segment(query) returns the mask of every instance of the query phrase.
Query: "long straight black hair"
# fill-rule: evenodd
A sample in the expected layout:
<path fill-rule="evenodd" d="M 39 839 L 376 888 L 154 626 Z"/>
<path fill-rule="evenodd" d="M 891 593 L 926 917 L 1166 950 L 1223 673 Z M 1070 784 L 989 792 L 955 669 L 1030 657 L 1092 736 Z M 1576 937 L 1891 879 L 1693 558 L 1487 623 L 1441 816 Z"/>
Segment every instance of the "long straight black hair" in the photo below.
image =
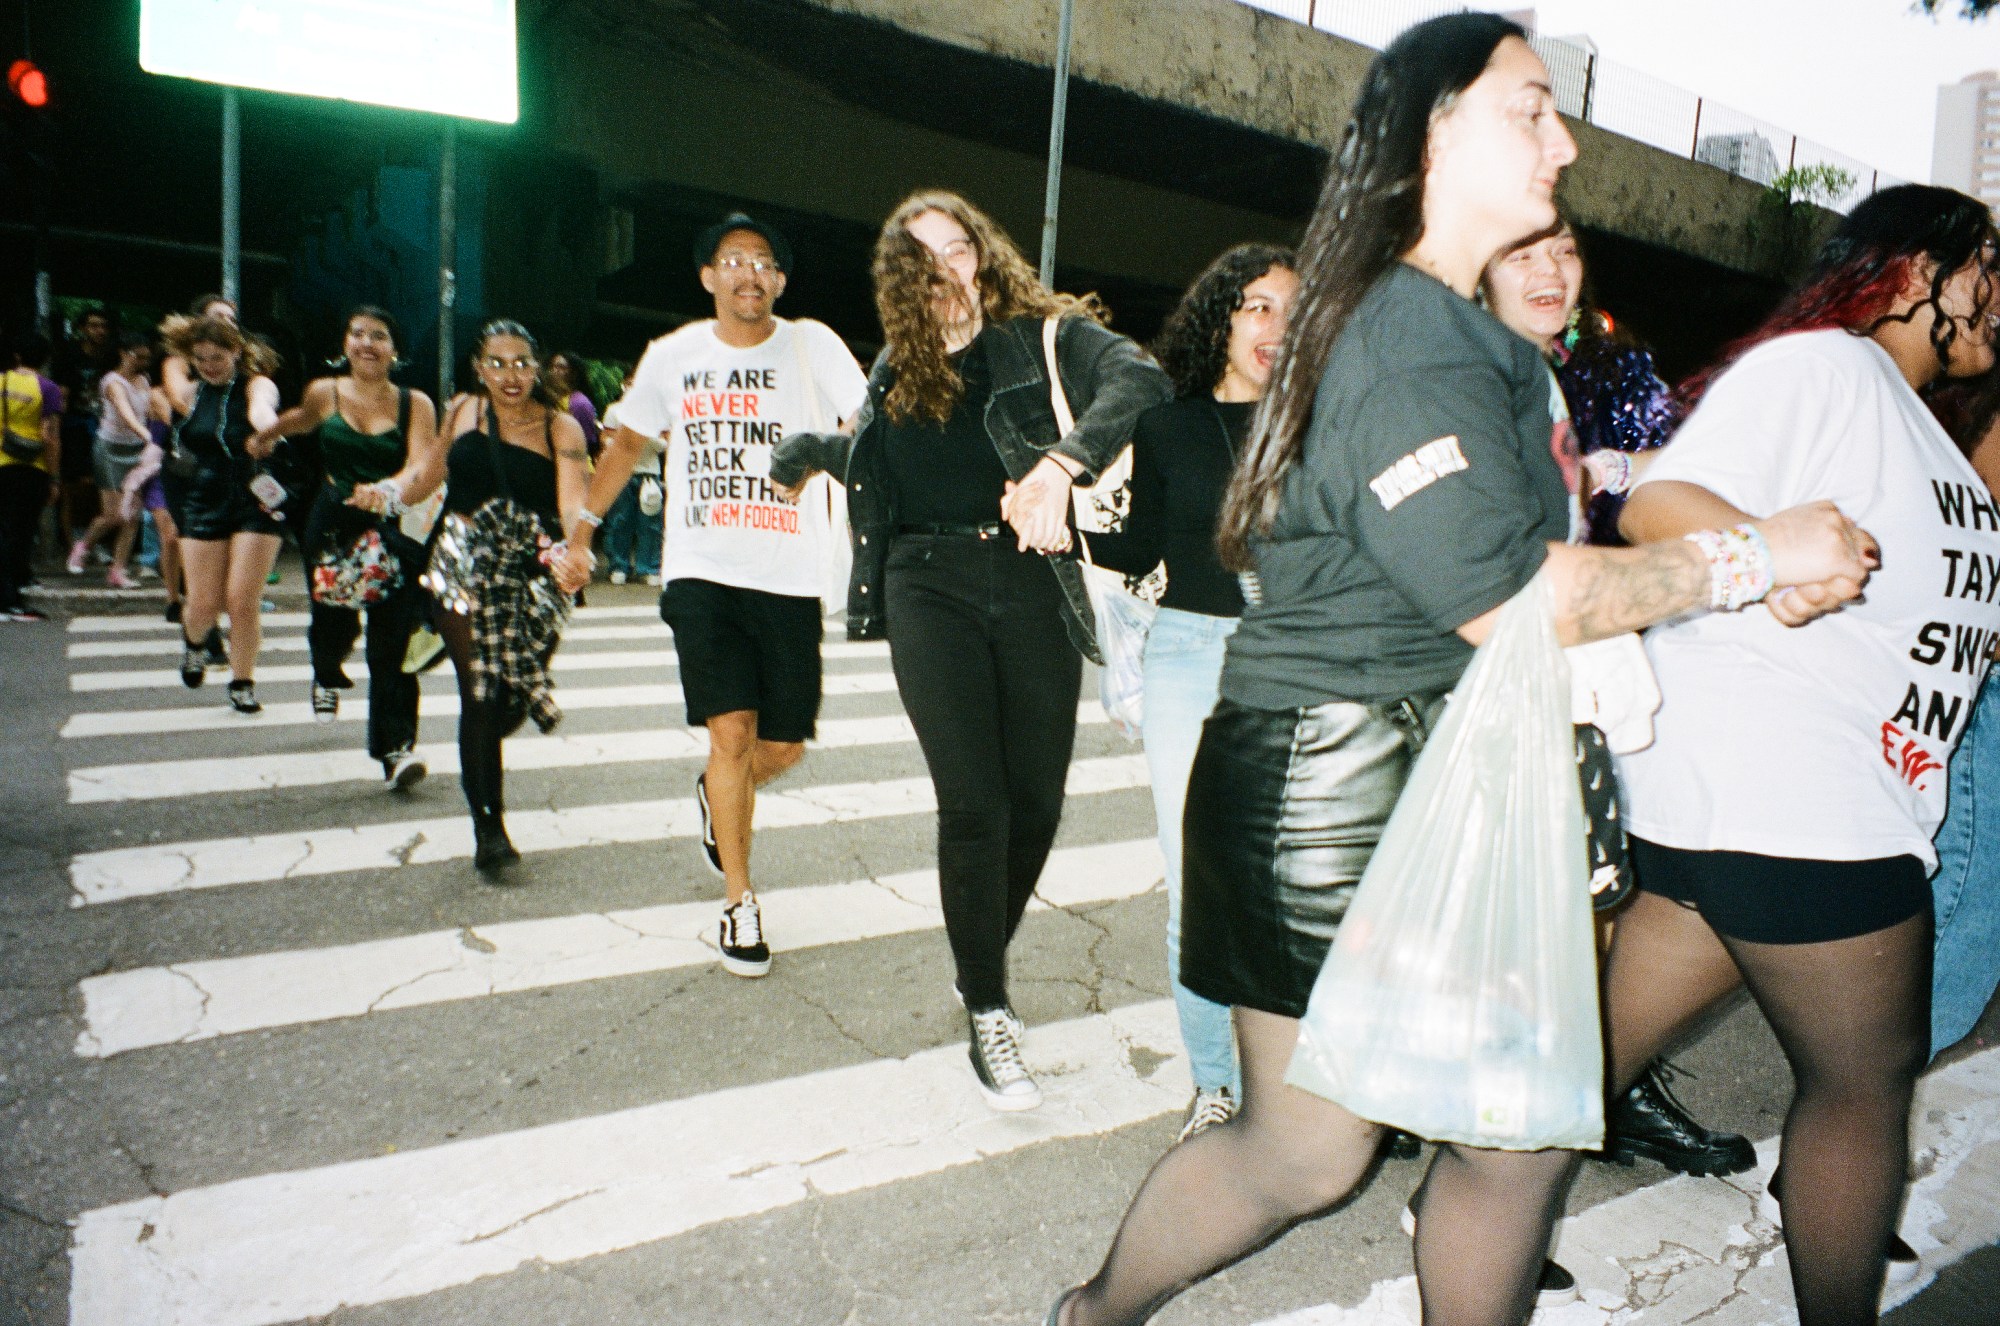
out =
<path fill-rule="evenodd" d="M 1495 48 L 1508 37 L 1525 38 L 1522 27 L 1495 14 L 1461 13 L 1431 19 L 1402 32 L 1370 65 L 1299 252 L 1300 290 L 1284 343 L 1218 520 L 1217 548 L 1224 565 L 1234 570 L 1250 570 L 1249 541 L 1271 527 L 1286 476 L 1301 454 L 1320 379 L 1335 344 L 1364 295 L 1421 237 L 1424 182 L 1430 128 L 1488 66 Z"/>

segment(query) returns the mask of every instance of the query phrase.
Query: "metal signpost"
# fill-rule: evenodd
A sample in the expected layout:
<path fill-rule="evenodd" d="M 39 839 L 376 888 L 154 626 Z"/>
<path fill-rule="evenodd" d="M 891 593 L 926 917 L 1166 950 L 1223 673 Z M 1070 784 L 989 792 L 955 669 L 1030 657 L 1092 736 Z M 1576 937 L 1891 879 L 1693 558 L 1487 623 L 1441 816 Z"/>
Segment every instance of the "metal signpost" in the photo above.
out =
<path fill-rule="evenodd" d="M 1055 67 L 1055 81 L 1046 182 L 1040 267 L 1040 278 L 1045 287 L 1053 288 L 1058 222 L 1060 187 L 1064 145 L 1074 7 L 1074 0 L 1061 0 L 1059 28 Z"/>

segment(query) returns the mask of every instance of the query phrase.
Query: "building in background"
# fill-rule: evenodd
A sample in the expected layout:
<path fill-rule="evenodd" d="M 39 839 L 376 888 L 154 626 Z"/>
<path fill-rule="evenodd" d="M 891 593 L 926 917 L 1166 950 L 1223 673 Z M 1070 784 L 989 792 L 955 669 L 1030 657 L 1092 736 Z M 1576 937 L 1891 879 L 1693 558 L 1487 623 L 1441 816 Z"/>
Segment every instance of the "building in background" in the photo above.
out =
<path fill-rule="evenodd" d="M 1958 83 L 1941 87 L 1938 94 L 1932 173 L 1933 182 L 1972 194 L 2000 213 L 2000 71 L 1989 70 L 1969 75 Z"/>
<path fill-rule="evenodd" d="M 1702 135 L 1694 158 L 1760 184 L 1769 185 L 1779 173 L 1778 157 L 1772 143 L 1764 134 L 1753 132 Z"/>

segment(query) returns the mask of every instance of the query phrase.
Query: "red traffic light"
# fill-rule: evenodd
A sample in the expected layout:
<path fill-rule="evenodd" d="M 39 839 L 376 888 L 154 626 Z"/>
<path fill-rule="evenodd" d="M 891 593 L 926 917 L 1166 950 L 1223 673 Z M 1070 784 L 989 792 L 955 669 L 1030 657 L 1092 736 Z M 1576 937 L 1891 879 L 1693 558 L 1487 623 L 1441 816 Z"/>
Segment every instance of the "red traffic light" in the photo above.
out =
<path fill-rule="evenodd" d="M 37 65 L 26 59 L 18 59 L 10 65 L 7 78 L 9 90 L 25 105 L 34 109 L 44 109 L 49 103 L 49 91 L 46 75 Z"/>

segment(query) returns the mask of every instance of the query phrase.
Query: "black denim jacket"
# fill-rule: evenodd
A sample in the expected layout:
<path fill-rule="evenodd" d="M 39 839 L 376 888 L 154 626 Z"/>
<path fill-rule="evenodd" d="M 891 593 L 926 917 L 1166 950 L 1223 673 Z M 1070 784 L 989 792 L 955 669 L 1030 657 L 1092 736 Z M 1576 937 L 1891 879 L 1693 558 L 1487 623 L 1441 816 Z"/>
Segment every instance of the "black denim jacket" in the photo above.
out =
<path fill-rule="evenodd" d="M 1049 452 L 1057 452 L 1083 466 L 1078 484 L 1091 484 L 1129 443 L 1137 416 L 1172 395 L 1168 378 L 1141 346 L 1085 317 L 1068 317 L 1059 323 L 1056 350 L 1058 369 L 1076 424 L 1061 441 L 1044 369 L 1041 318 L 1021 318 L 989 327 L 984 346 L 993 381 L 985 427 L 1009 476 L 1018 482 Z M 848 637 L 877 640 L 887 634 L 883 584 L 888 546 L 899 524 L 884 465 L 882 403 L 895 377 L 883 356 L 875 362 L 853 433 L 801 433 L 785 438 L 774 448 L 769 471 L 774 482 L 790 486 L 814 471 L 825 471 L 847 485 L 854 557 L 847 607 Z M 1064 590 L 1067 630 L 1083 656 L 1098 663 L 1093 614 L 1079 563 L 1072 554 L 1047 559 Z"/>

